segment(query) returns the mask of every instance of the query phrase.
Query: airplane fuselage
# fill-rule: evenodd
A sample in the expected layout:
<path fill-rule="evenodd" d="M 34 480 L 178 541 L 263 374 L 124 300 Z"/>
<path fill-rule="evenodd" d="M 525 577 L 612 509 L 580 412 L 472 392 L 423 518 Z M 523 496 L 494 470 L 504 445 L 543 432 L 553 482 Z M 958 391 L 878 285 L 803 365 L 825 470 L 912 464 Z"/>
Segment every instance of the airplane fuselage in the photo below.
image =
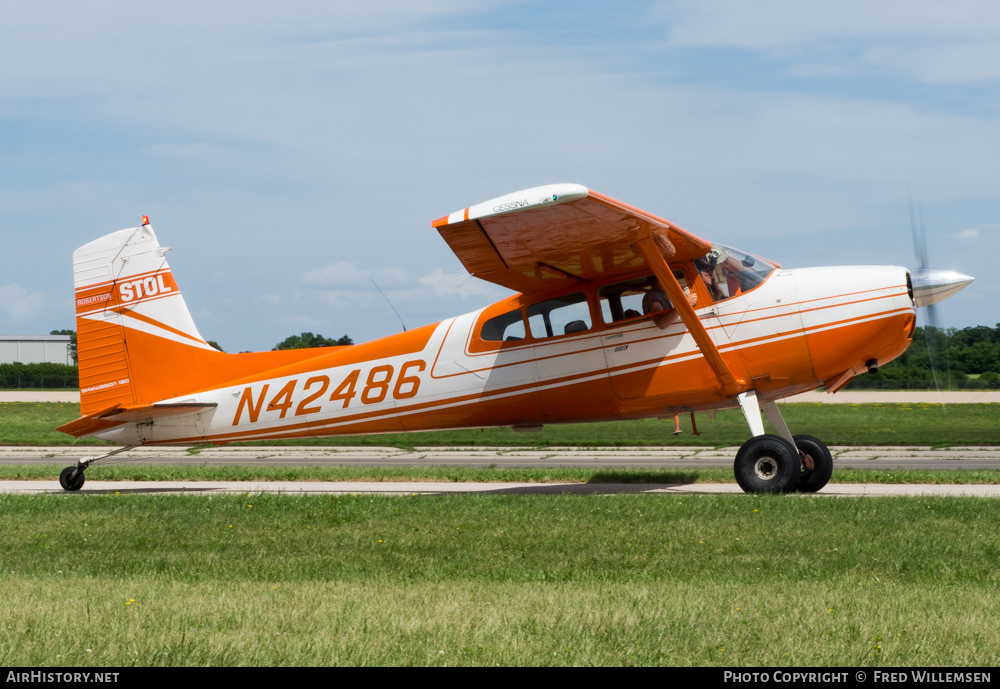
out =
<path fill-rule="evenodd" d="M 586 328 L 577 332 L 537 332 L 532 308 L 542 297 L 517 294 L 480 310 L 397 335 L 354 346 L 315 350 L 317 356 L 261 372 L 242 380 L 160 401 L 165 404 L 190 403 L 209 405 L 200 412 L 144 423 L 125 423 L 95 435 L 125 445 L 182 444 L 496 426 L 535 427 L 544 424 L 652 417 L 739 406 L 731 392 L 723 390 L 685 323 L 679 320 L 662 330 L 650 316 L 614 320 L 602 304 L 601 284 L 586 284 L 575 290 L 587 299 L 575 305 Z M 872 364 L 881 365 L 900 355 L 908 347 L 916 319 L 905 267 L 853 266 L 772 271 L 759 285 L 717 302 L 687 269 L 701 299 L 694 310 L 727 365 L 762 400 L 773 400 L 822 386 L 839 386 Z M 525 314 L 520 337 L 497 338 L 488 324 L 516 312 Z M 565 294 L 566 289 L 543 297 L 551 302 Z"/>

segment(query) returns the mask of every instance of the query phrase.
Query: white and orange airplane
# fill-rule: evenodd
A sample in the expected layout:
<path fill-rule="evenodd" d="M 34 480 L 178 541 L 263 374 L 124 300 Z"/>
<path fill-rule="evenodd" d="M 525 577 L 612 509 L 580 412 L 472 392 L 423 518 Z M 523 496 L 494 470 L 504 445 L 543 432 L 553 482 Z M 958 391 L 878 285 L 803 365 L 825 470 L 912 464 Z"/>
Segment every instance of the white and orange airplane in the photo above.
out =
<path fill-rule="evenodd" d="M 789 270 L 753 255 L 704 240 L 670 222 L 577 184 L 557 184 L 515 192 L 453 213 L 432 222 L 471 275 L 518 292 L 486 308 L 414 330 L 353 346 L 234 354 L 218 352 L 198 332 L 149 221 L 90 242 L 74 252 L 81 417 L 58 429 L 76 437 L 95 436 L 124 446 L 64 469 L 59 479 L 64 490 L 80 490 L 87 466 L 131 447 L 500 426 L 528 429 L 548 424 L 656 417 L 740 407 L 753 434 L 735 456 L 735 480 L 747 492 L 817 491 L 829 481 L 833 459 L 824 444 L 811 436 L 790 434 L 775 400 L 823 386 L 834 393 L 856 376 L 896 358 L 909 346 L 916 322 L 916 307 L 940 301 L 973 281 L 954 272 L 879 266 L 827 267 Z M 780 434 L 765 434 L 761 409 Z"/>

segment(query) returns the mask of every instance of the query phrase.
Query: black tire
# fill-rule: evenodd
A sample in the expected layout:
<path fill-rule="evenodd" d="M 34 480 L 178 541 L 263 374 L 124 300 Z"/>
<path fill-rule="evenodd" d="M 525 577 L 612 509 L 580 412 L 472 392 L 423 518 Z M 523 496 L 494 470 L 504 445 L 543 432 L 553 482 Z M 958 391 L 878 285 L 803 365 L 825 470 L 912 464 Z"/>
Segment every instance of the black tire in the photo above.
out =
<path fill-rule="evenodd" d="M 734 471 L 737 482 L 746 493 L 780 493 L 795 490 L 801 471 L 801 461 L 797 450 L 787 441 L 779 436 L 768 434 L 754 437 L 743 444 L 737 454 L 734 465 Z"/>
<path fill-rule="evenodd" d="M 833 467 L 833 460 L 832 455 L 825 444 L 813 436 L 805 435 L 795 435 L 794 439 L 799 451 L 808 458 L 803 462 L 797 490 L 801 492 L 816 492 L 823 488 L 829 481 L 832 475 Z M 812 469 L 808 468 L 811 459 Z"/>
<path fill-rule="evenodd" d="M 85 476 L 83 471 L 74 466 L 70 466 L 62 470 L 59 477 L 60 484 L 65 491 L 77 491 L 81 489 L 85 482 Z M 73 472 L 77 472 L 74 477 Z"/>

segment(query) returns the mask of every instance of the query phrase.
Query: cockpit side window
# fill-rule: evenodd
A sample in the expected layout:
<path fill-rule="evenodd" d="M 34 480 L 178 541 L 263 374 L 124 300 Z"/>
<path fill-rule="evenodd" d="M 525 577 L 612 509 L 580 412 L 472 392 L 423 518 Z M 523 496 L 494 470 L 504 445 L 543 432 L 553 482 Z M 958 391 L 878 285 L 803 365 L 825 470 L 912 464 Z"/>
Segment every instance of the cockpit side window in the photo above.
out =
<path fill-rule="evenodd" d="M 696 267 L 713 301 L 720 301 L 737 296 L 754 288 L 763 282 L 776 267 L 764 260 L 733 248 L 715 243 L 709 254 L 695 260 Z"/>
<path fill-rule="evenodd" d="M 523 318 L 520 310 L 514 310 L 488 320 L 483 325 L 480 332 L 481 339 L 485 341 L 510 341 L 523 340 L 525 336 L 525 328 Z"/>
<path fill-rule="evenodd" d="M 539 339 L 589 330 L 592 324 L 589 307 L 585 293 L 577 293 L 548 300 L 529 306 L 527 312 L 530 333 L 532 338 Z"/>

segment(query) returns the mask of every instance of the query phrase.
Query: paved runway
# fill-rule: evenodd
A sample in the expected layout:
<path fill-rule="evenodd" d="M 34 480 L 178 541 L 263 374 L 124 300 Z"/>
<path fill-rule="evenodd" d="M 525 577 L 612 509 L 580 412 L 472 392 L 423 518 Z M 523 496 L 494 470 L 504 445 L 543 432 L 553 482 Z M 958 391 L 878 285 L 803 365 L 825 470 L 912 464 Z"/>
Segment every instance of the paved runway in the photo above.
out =
<path fill-rule="evenodd" d="M 232 447 L 204 449 L 193 455 L 185 448 L 138 448 L 114 457 L 113 461 L 191 465 L 265 465 L 304 466 L 312 465 L 399 466 L 515 466 L 520 467 L 573 466 L 597 469 L 633 467 L 657 469 L 720 466 L 731 467 L 737 448 L 670 447 L 662 448 L 417 448 L 410 450 L 382 447 Z M 583 493 L 592 494 L 653 493 L 741 493 L 736 483 L 708 484 L 451 483 L 447 482 L 342 482 L 100 481 L 93 471 L 80 494 L 132 493 L 137 494 L 191 493 L 196 494 L 242 493 L 423 495 L 468 492 L 530 494 Z M 889 470 L 899 468 L 1000 469 L 1000 447 L 975 447 L 936 449 L 924 447 L 833 447 L 835 467 L 862 467 Z M 59 468 L 74 463 L 84 449 L 92 454 L 97 448 L 58 447 L 50 448 L 0 448 L 0 464 L 52 464 L 53 478 L 47 481 L 0 481 L 0 493 L 63 493 L 56 480 Z M 818 494 L 834 496 L 919 495 L 951 495 L 1000 497 L 1000 485 L 935 485 L 831 484 Z"/>
<path fill-rule="evenodd" d="M 409 450 L 387 447 L 263 447 L 229 446 L 194 451 L 187 448 L 138 448 L 115 456 L 108 462 L 150 463 L 180 465 L 228 465 L 337 466 L 464 466 L 626 468 L 672 469 L 677 468 L 731 467 L 738 447 L 709 448 L 696 446 L 632 448 L 593 448 L 559 447 L 545 448 L 419 447 Z M 890 469 L 1000 469 L 1000 447 L 959 447 L 936 449 L 925 447 L 879 447 L 835 446 L 830 448 L 834 456 L 835 467 Z M 100 453 L 97 447 L 58 446 L 45 448 L 0 447 L 0 464 L 50 464 L 60 468 L 76 462 L 80 457 Z"/>

